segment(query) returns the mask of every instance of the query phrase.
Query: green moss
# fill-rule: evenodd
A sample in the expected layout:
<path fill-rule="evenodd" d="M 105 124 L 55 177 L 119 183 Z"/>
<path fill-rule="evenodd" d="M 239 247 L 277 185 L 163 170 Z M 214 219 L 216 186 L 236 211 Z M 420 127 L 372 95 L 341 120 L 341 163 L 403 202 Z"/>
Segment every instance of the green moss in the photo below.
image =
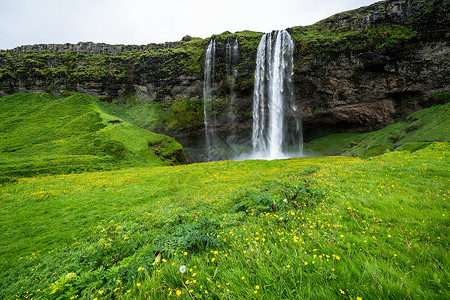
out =
<path fill-rule="evenodd" d="M 431 94 L 429 98 L 431 99 L 434 98 L 442 102 L 447 103 L 445 102 L 450 102 L 450 92 L 446 91 L 444 92 L 438 92 Z"/>
<path fill-rule="evenodd" d="M 417 31 L 402 25 L 395 25 L 379 24 L 381 25 L 371 27 L 366 34 L 366 47 L 374 49 L 378 52 L 380 52 L 389 48 L 393 48 L 397 46 L 401 43 L 408 40 L 412 39 L 418 35 Z"/>
<path fill-rule="evenodd" d="M 169 130 L 190 130 L 197 129 L 204 126 L 204 122 L 203 101 L 196 99 L 189 99 L 183 98 L 172 102 L 169 109 L 170 120 L 168 126 Z"/>

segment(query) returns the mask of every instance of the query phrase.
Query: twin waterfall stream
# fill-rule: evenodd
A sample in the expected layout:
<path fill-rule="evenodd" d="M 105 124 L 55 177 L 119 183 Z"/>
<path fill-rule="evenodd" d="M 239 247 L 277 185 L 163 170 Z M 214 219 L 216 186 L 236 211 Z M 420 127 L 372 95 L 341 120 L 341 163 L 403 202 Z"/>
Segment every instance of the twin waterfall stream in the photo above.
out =
<path fill-rule="evenodd" d="M 303 144 L 301 120 L 294 102 L 294 93 L 292 79 L 294 66 L 293 59 L 294 41 L 286 30 L 263 34 L 257 50 L 255 75 L 254 79 L 253 106 L 252 114 L 253 122 L 251 138 L 251 144 L 245 145 L 236 145 L 234 139 L 229 135 L 224 143 L 217 135 L 217 127 L 221 125 L 216 118 L 217 114 L 214 110 L 214 104 L 216 100 L 214 96 L 214 83 L 216 64 L 216 40 L 211 38 L 205 54 L 203 95 L 204 99 L 204 114 L 206 153 L 208 162 L 219 159 L 215 154 L 224 144 L 233 151 L 226 159 L 279 159 L 302 156 Z M 230 102 L 234 100 L 234 85 L 238 76 L 238 63 L 239 47 L 237 39 L 231 40 L 227 38 L 226 47 L 226 75 L 231 78 L 231 90 L 228 97 Z"/>

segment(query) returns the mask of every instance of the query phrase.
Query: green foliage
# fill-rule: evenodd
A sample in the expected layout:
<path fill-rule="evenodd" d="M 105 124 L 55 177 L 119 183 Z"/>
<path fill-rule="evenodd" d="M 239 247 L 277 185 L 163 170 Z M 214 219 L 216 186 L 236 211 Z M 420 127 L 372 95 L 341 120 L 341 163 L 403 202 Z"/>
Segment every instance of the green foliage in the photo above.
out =
<path fill-rule="evenodd" d="M 372 145 L 368 147 L 361 157 L 363 158 L 367 158 L 380 155 L 385 153 L 389 151 L 390 150 L 386 145 L 382 144 L 377 144 L 379 145 Z"/>
<path fill-rule="evenodd" d="M 417 36 L 417 31 L 402 25 L 392 25 L 380 24 L 380 25 L 372 27 L 369 29 L 366 35 L 366 46 L 379 51 L 383 50 L 387 48 L 392 48 L 396 46 L 400 43 L 411 39 Z"/>
<path fill-rule="evenodd" d="M 50 289 L 51 290 L 50 295 L 51 295 L 57 299 L 62 299 L 67 298 L 76 294 L 77 290 L 73 288 L 73 282 L 77 277 L 76 273 L 68 273 L 68 274 L 62 277 L 58 280 L 51 284 Z"/>
<path fill-rule="evenodd" d="M 233 199 L 234 205 L 231 212 L 237 213 L 242 211 L 248 214 L 257 215 L 261 213 L 276 212 L 281 215 L 286 215 L 289 210 L 304 206 L 312 206 L 318 204 L 322 198 L 324 191 L 318 190 L 312 186 L 308 179 L 303 177 L 314 173 L 318 170 L 317 166 L 313 166 L 302 171 L 302 177 L 304 181 L 304 185 L 298 185 L 292 186 L 289 184 L 281 184 L 278 182 L 267 182 L 266 188 L 263 190 L 252 190 L 246 189 L 242 194 L 237 194 L 235 199 Z"/>
<path fill-rule="evenodd" d="M 320 155 L 339 155 L 368 157 L 381 154 L 387 151 L 395 150 L 396 151 L 409 149 L 413 149 L 419 144 L 425 143 L 428 145 L 433 142 L 437 141 L 441 142 L 446 141 L 450 141 L 449 133 L 450 129 L 449 113 L 450 103 L 442 105 L 438 105 L 415 112 L 404 121 L 399 121 L 384 128 L 377 131 L 365 133 L 346 133 L 332 134 L 325 137 L 313 140 L 305 145 L 305 153 Z M 448 93 L 441 93 L 442 97 L 448 96 Z M 408 146 L 409 142 L 413 145 Z"/>
<path fill-rule="evenodd" d="M 221 230 L 219 221 L 214 220 L 202 219 L 192 224 L 180 224 L 182 220 L 180 215 L 176 225 L 170 223 L 163 229 L 165 229 L 164 233 L 157 235 L 153 241 L 154 252 L 160 252 L 165 257 L 173 257 L 175 253 L 194 252 L 199 252 L 212 247 L 214 248 L 220 246 L 221 240 L 217 238 Z"/>
<path fill-rule="evenodd" d="M 171 103 L 168 111 L 171 119 L 168 125 L 169 130 L 179 131 L 180 130 L 188 130 L 197 129 L 204 126 L 204 122 L 203 101 L 196 99 L 188 99 L 184 98 L 182 99 L 176 100 Z"/>
<path fill-rule="evenodd" d="M 108 122 L 118 118 L 102 110 L 97 100 L 93 97 L 81 94 L 66 95 L 62 100 L 47 94 L 17 94 L 0 99 L 0 128 L 3 140 L 0 149 L 0 169 L 3 174 L 13 176 L 31 176 L 43 174 L 60 174 L 76 172 L 111 169 L 133 166 L 161 165 L 184 162 L 184 155 L 181 146 L 172 139 L 167 137 L 149 132 L 125 122 L 113 123 Z M 159 143 L 164 154 L 163 160 L 153 153 L 147 145 Z"/>
<path fill-rule="evenodd" d="M 9 184 L 13 184 L 18 182 L 16 178 L 7 176 L 0 176 L 0 185 Z"/>
<path fill-rule="evenodd" d="M 450 102 L 450 93 L 448 92 L 436 92 L 438 93 L 434 93 L 429 97 L 432 98 L 436 98 L 441 101 L 445 103 L 448 102 Z"/>

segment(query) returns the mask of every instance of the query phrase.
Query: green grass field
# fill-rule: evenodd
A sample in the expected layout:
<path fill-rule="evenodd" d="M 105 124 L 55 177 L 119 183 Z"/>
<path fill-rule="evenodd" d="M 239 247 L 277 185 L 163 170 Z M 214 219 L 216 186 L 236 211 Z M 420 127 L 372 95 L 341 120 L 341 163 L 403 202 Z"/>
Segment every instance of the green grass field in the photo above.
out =
<path fill-rule="evenodd" d="M 367 160 L 347 157 L 304 158 L 275 161 L 220 162 L 169 167 L 135 168 L 117 171 L 24 178 L 15 183 L 1 185 L 1 295 L 2 299 L 30 298 L 37 299 L 104 298 L 147 299 L 176 298 L 265 299 L 322 298 L 361 299 L 449 298 L 449 276 L 448 235 L 450 147 L 447 143 L 435 143 L 415 152 L 403 151 L 393 152 Z M 161 260 L 155 264 L 156 252 L 161 252 Z M 183 264 L 188 270 L 182 275 L 179 270 Z"/>
<path fill-rule="evenodd" d="M 153 151 L 176 151 L 180 145 L 172 139 L 146 131 L 112 114 L 115 108 L 97 102 L 95 98 L 80 94 L 60 99 L 47 95 L 30 95 L 18 94 L 0 99 L 1 114 L 0 179 L 0 299 L 251 299 L 446 299 L 450 298 L 449 233 L 450 158 L 448 104 L 419 111 L 406 120 L 372 133 L 329 136 L 309 143 L 306 148 L 338 152 L 347 156 L 310 157 L 270 161 L 225 161 L 186 165 L 168 165 L 174 160 L 162 159 Z M 116 148 L 104 147 L 104 143 L 122 146 Z M 118 119 L 123 123 L 108 123 Z"/>
<path fill-rule="evenodd" d="M 0 129 L 2 133 L 0 147 L 0 174 L 7 176 L 31 176 L 39 174 L 59 174 L 100 170 L 109 170 L 127 167 L 168 165 L 172 163 L 178 163 L 184 159 L 184 155 L 181 145 L 171 138 L 147 131 L 106 112 L 99 101 L 94 97 L 83 94 L 77 94 L 61 99 L 48 94 L 14 94 L 0 99 Z M 156 156 L 155 151 L 161 154 Z"/>

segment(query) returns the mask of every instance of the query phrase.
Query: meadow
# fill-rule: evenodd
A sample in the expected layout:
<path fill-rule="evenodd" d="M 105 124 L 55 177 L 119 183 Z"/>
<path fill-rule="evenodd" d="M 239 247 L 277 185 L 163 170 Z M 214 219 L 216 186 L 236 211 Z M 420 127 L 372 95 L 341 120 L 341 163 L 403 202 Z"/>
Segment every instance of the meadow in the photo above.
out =
<path fill-rule="evenodd" d="M 349 157 L 322 157 L 269 161 L 226 161 L 188 165 L 129 168 L 113 171 L 17 178 L 0 186 L 0 245 L 0 299 L 7 299 L 239 299 L 449 299 L 449 195 L 450 145 L 436 142 L 419 149 L 391 152 L 365 159 Z"/>

